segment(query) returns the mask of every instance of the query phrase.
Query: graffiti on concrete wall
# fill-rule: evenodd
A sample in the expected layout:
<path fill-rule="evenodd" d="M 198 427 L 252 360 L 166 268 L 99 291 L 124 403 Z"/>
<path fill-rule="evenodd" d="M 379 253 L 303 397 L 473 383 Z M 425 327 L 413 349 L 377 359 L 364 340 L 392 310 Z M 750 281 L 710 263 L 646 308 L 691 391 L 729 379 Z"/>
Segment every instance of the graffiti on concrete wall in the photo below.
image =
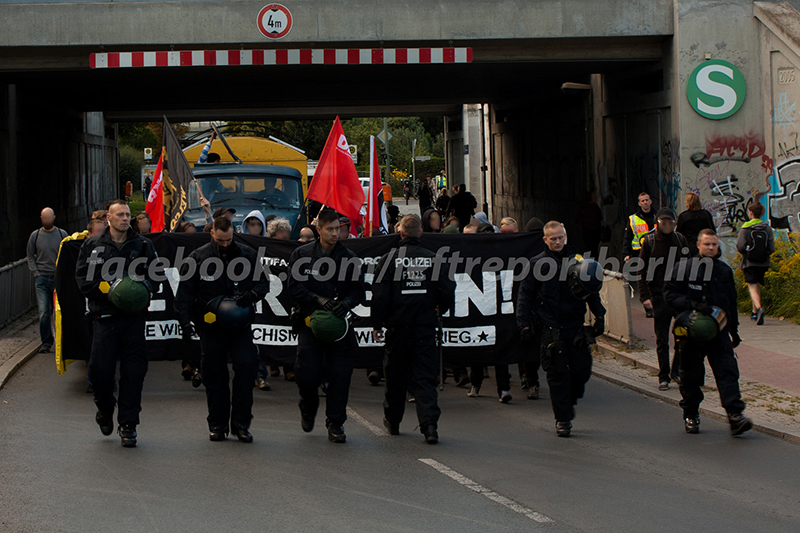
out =
<path fill-rule="evenodd" d="M 772 182 L 772 186 L 768 196 L 770 216 L 780 227 L 788 228 L 792 231 L 800 231 L 800 156 L 779 164 L 776 167 Z"/>
<path fill-rule="evenodd" d="M 767 152 L 765 142 L 762 135 L 751 132 L 743 135 L 729 135 L 711 134 L 707 136 L 705 150 L 693 153 L 689 158 L 696 169 L 694 184 L 686 189 L 700 195 L 703 207 L 711 213 L 720 238 L 720 243 L 725 259 L 732 262 L 736 255 L 735 238 L 741 225 L 748 220 L 747 209 L 755 202 L 761 201 L 770 189 L 768 180 L 773 171 L 773 161 Z"/>
<path fill-rule="evenodd" d="M 772 120 L 775 139 L 776 162 L 775 169 L 769 179 L 769 188 L 766 198 L 766 202 L 770 219 L 774 227 L 781 228 L 787 228 L 793 231 L 800 231 L 800 191 L 798 187 L 800 183 L 800 132 L 796 131 L 797 119 L 797 111 L 796 104 L 786 91 L 778 94 L 777 103 L 772 111 Z"/>
<path fill-rule="evenodd" d="M 679 139 L 665 141 L 661 148 L 661 166 L 658 181 L 661 203 L 660 205 L 669 207 L 673 209 L 679 209 L 682 191 L 680 170 L 680 162 Z"/>

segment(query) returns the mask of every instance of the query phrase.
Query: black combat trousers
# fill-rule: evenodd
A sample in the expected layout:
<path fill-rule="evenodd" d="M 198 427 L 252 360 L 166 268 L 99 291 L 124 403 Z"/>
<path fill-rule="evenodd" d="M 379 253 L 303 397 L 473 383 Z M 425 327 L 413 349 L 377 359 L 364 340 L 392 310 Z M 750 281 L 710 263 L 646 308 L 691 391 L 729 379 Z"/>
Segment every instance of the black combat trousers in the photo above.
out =
<path fill-rule="evenodd" d="M 651 300 L 653 306 L 654 330 L 656 337 L 656 348 L 659 367 L 659 371 L 658 376 L 659 382 L 665 382 L 669 383 L 671 379 L 669 348 L 670 336 L 670 327 L 674 316 L 674 312 L 666 303 L 662 295 L 652 295 Z M 679 370 L 678 352 L 676 350 L 672 364 L 672 372 L 677 375 Z"/>
<path fill-rule="evenodd" d="M 729 415 L 742 413 L 746 407 L 741 398 L 739 383 L 739 371 L 730 337 L 726 328 L 715 340 L 708 343 L 694 343 L 683 340 L 678 341 L 678 350 L 681 354 L 680 361 L 680 390 L 682 398 L 679 405 L 683 408 L 685 418 L 694 418 L 698 416 L 700 403 L 705 399 L 700 387 L 704 384 L 705 374 L 705 357 L 707 357 L 716 381 L 722 406 Z"/>
<path fill-rule="evenodd" d="M 88 380 L 92 385 L 94 393 L 94 401 L 99 411 L 110 416 L 118 402 L 114 395 L 114 387 L 117 361 L 120 361 L 120 370 L 118 410 L 117 421 L 120 426 L 139 424 L 143 383 L 148 367 L 144 332 L 145 320 L 145 312 L 132 315 L 121 315 L 95 319 L 93 323 L 92 345 L 90 358 L 87 368 Z"/>
<path fill-rule="evenodd" d="M 351 328 L 343 340 L 333 343 L 326 343 L 316 338 L 307 326 L 299 326 L 297 357 L 294 369 L 295 375 L 301 398 L 299 405 L 302 413 L 308 416 L 316 416 L 320 403 L 318 390 L 324 379 L 327 383 L 326 402 L 326 425 L 343 425 L 347 418 L 346 412 L 353 369 L 352 351 L 358 347 L 354 332 Z"/>
<path fill-rule="evenodd" d="M 409 392 L 414 398 L 420 427 L 438 423 L 441 411 L 438 405 L 437 382 L 439 371 L 439 359 L 436 347 L 436 328 L 428 326 L 387 328 L 384 367 L 386 383 L 384 407 L 384 416 L 391 424 L 399 424 L 403 418 L 406 402 L 406 393 Z"/>
<path fill-rule="evenodd" d="M 254 343 L 251 328 L 232 330 L 213 325 L 203 327 L 200 332 L 202 354 L 201 371 L 206 392 L 209 413 L 207 419 L 210 430 L 229 430 L 229 422 L 243 429 L 249 428 L 252 418 L 253 390 L 258 369 L 258 350 Z M 232 395 L 228 365 L 229 356 L 234 373 Z"/>
<path fill-rule="evenodd" d="M 541 359 L 542 368 L 546 372 L 555 419 L 562 422 L 571 421 L 574 417 L 573 408 L 584 394 L 585 386 L 591 376 L 592 364 L 592 356 L 584 333 L 583 326 L 565 329 L 550 328 L 545 326 L 542 330 L 541 339 L 542 354 Z"/>

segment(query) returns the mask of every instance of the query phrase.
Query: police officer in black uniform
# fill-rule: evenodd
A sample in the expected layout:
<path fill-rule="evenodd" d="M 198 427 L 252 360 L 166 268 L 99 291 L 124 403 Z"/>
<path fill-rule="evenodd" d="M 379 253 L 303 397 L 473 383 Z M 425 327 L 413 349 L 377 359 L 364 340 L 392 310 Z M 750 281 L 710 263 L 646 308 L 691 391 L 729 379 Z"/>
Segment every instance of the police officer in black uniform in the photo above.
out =
<path fill-rule="evenodd" d="M 547 375 L 552 405 L 556 421 L 556 432 L 559 437 L 570 437 L 574 415 L 574 407 L 583 396 L 585 385 L 591 376 L 592 358 L 584 325 L 587 302 L 595 320 L 590 336 L 596 337 L 604 333 L 604 318 L 606 311 L 602 304 L 598 293 L 602 284 L 602 271 L 595 261 L 576 259 L 574 249 L 566 245 L 566 232 L 561 222 L 551 221 L 544 226 L 544 241 L 547 247 L 542 253 L 532 258 L 530 273 L 522 282 L 517 300 L 516 317 L 522 339 L 529 342 L 532 337 L 533 315 L 537 317 L 541 325 L 541 364 Z"/>
<path fill-rule="evenodd" d="M 245 244 L 234 242 L 232 222 L 224 216 L 214 219 L 211 235 L 211 242 L 193 251 L 181 268 L 181 280 L 175 300 L 175 309 L 181 325 L 183 340 L 190 342 L 195 331 L 194 324 L 200 337 L 202 350 L 201 369 L 207 397 L 209 437 L 213 442 L 225 440 L 229 431 L 243 442 L 253 442 L 253 437 L 249 430 L 252 417 L 253 391 L 259 363 L 258 351 L 253 341 L 252 324 L 255 303 L 264 298 L 268 291 L 267 278 L 254 250 Z M 232 396 L 229 384 L 229 374 L 227 362 L 230 355 L 234 373 Z"/>
<path fill-rule="evenodd" d="M 326 423 L 329 441 L 343 444 L 346 440 L 343 424 L 346 420 L 346 410 L 353 367 L 352 353 L 358 345 L 354 330 L 349 328 L 343 338 L 331 343 L 317 338 L 307 324 L 307 320 L 316 309 L 328 311 L 338 318 L 347 320 L 350 311 L 364 301 L 365 291 L 359 258 L 339 242 L 339 216 L 334 210 L 326 208 L 321 210 L 317 218 L 317 226 L 320 236 L 319 240 L 298 247 L 290 256 L 289 292 L 297 306 L 292 312 L 293 326 L 298 335 L 297 360 L 295 364 L 295 375 L 300 394 L 301 425 L 304 432 L 312 432 L 319 404 L 318 390 L 324 379 L 328 383 L 326 395 Z"/>
<path fill-rule="evenodd" d="M 441 411 L 438 405 L 436 388 L 439 363 L 436 347 L 437 324 L 440 316 L 454 305 L 455 282 L 450 278 L 446 262 L 436 259 L 436 254 L 421 245 L 422 223 L 417 215 L 408 215 L 402 219 L 400 226 L 400 246 L 382 257 L 377 267 L 377 277 L 372 286 L 371 316 L 374 339 L 379 342 L 384 341 L 383 326 L 387 328 L 385 337 L 386 347 L 384 363 L 386 386 L 384 406 L 384 423 L 390 435 L 398 435 L 405 408 L 407 391 L 415 398 L 419 427 L 428 444 L 438 443 L 437 426 Z"/>
<path fill-rule="evenodd" d="M 135 447 L 137 442 L 136 427 L 139 423 L 143 382 L 148 368 L 145 340 L 146 309 L 150 294 L 158 291 L 159 266 L 152 264 L 158 257 L 151 241 L 141 236 L 130 227 L 130 210 L 125 200 L 115 200 L 109 206 L 108 218 L 109 226 L 102 235 L 87 239 L 81 247 L 76 268 L 76 281 L 82 293 L 87 297 L 89 310 L 93 323 L 92 345 L 88 369 L 88 378 L 93 387 L 94 401 L 97 407 L 96 420 L 104 436 L 113 433 L 113 414 L 118 402 L 118 431 L 123 447 Z M 111 297 L 119 280 L 132 276 L 147 289 L 142 304 L 131 309 L 125 304 L 125 297 L 113 304 Z M 120 362 L 119 401 L 114 396 L 116 365 L 118 358 Z"/>
<path fill-rule="evenodd" d="M 737 437 L 753 427 L 752 420 L 744 416 L 745 403 L 741 399 L 739 384 L 739 372 L 734 350 L 741 342 L 738 331 L 737 295 L 733 272 L 729 266 L 719 259 L 719 246 L 717 234 L 712 229 L 702 229 L 697 236 L 698 256 L 681 260 L 675 267 L 671 280 L 665 282 L 663 296 L 668 305 L 678 314 L 691 310 L 695 310 L 706 315 L 712 315 L 716 306 L 726 313 L 727 324 L 714 339 L 708 342 L 695 342 L 690 339 L 676 339 L 676 351 L 680 349 L 681 355 L 679 364 L 681 401 L 684 416 L 685 432 L 692 434 L 699 433 L 699 406 L 704 397 L 701 388 L 704 382 L 705 367 L 704 360 L 707 355 L 718 388 L 722 405 L 727 412 L 732 435 Z"/>

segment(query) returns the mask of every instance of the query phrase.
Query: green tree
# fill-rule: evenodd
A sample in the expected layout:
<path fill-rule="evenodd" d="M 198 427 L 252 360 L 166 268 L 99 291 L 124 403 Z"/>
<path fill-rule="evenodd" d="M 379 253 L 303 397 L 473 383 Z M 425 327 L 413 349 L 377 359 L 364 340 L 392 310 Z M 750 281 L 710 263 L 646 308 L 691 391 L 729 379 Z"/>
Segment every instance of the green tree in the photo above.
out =
<path fill-rule="evenodd" d="M 146 148 L 153 148 L 154 150 L 160 146 L 161 141 L 152 128 L 145 123 L 121 123 L 119 126 L 119 142 L 120 146 L 129 146 L 141 152 Z"/>
<path fill-rule="evenodd" d="M 141 180 L 141 170 L 143 159 L 143 155 L 141 151 L 131 146 L 124 145 L 120 147 L 119 170 L 119 179 L 122 184 L 128 181 L 132 182 L 135 189 L 139 189 Z"/>

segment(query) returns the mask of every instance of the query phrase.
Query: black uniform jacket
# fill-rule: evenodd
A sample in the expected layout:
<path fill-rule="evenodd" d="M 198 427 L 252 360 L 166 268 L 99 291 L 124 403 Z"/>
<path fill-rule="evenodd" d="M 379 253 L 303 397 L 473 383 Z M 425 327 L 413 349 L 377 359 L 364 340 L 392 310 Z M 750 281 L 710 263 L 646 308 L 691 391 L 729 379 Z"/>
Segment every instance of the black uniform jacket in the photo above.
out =
<path fill-rule="evenodd" d="M 361 261 L 356 254 L 337 242 L 330 254 L 326 254 L 317 240 L 296 248 L 290 256 L 288 287 L 290 295 L 299 307 L 303 316 L 308 316 L 318 308 L 313 299 L 315 295 L 335 299 L 350 310 L 363 302 L 365 298 L 364 276 L 361 267 Z M 335 272 L 331 275 L 327 271 L 330 261 L 317 261 L 327 256 L 333 260 Z"/>
<path fill-rule="evenodd" d="M 120 249 L 111 237 L 108 227 L 102 235 L 86 239 L 81 247 L 76 266 L 76 279 L 79 289 L 87 298 L 90 312 L 96 315 L 115 315 L 123 313 L 108 300 L 107 293 L 100 289 L 101 282 L 105 282 L 111 285 L 117 280 L 130 274 L 141 276 L 151 293 L 157 293 L 160 283 L 153 279 L 163 275 L 163 267 L 150 269 L 151 263 L 159 258 L 151 241 L 129 228 L 126 235 L 126 240 Z M 121 273 L 116 266 L 109 266 L 106 278 L 102 276 L 103 266 L 113 260 L 120 261 Z M 131 262 L 142 257 L 134 266 L 134 271 L 130 271 Z"/>
<path fill-rule="evenodd" d="M 692 309 L 692 302 L 704 303 L 721 308 L 727 314 L 727 327 L 730 332 L 738 334 L 738 324 L 737 295 L 733 272 L 727 264 L 716 258 L 712 259 L 696 257 L 683 259 L 676 265 L 673 273 L 672 280 L 665 282 L 663 295 L 666 303 L 678 313 Z M 709 260 L 712 268 L 710 279 L 705 281 Z"/>
<path fill-rule="evenodd" d="M 371 317 L 373 328 L 409 326 L 425 326 L 436 327 L 438 323 L 436 307 L 442 315 L 453 307 L 455 295 L 455 281 L 450 279 L 448 265 L 441 260 L 437 269 L 434 259 L 437 255 L 422 246 L 419 238 L 407 238 L 400 241 L 400 247 L 384 255 L 378 264 L 372 287 Z"/>
<path fill-rule="evenodd" d="M 532 327 L 533 313 L 537 315 L 540 322 L 545 326 L 564 329 L 578 327 L 584 324 L 587 304 L 595 317 L 605 317 L 606 311 L 601 302 L 599 294 L 591 294 L 585 301 L 573 295 L 566 280 L 565 261 L 575 256 L 574 248 L 565 246 L 561 253 L 554 253 L 549 248 L 531 259 L 529 275 L 522 281 L 517 301 L 516 314 L 518 328 Z"/>
<path fill-rule="evenodd" d="M 196 267 L 192 275 L 187 278 L 191 266 L 188 262 L 181 267 L 181 279 L 174 305 L 181 326 L 193 320 L 196 325 L 202 323 L 202 317 L 205 313 L 208 302 L 219 296 L 231 297 L 241 295 L 253 289 L 260 300 L 268 293 L 268 279 L 254 249 L 242 243 L 232 242 L 223 255 L 214 240 L 196 249 L 186 258 L 195 261 Z M 238 258 L 244 258 L 249 265 L 249 273 L 240 281 L 233 281 L 228 274 L 228 265 Z M 205 261 L 213 261 L 215 257 L 225 266 L 221 273 L 214 267 L 201 267 Z M 233 272 L 236 276 L 243 272 L 243 265 L 235 265 Z"/>

